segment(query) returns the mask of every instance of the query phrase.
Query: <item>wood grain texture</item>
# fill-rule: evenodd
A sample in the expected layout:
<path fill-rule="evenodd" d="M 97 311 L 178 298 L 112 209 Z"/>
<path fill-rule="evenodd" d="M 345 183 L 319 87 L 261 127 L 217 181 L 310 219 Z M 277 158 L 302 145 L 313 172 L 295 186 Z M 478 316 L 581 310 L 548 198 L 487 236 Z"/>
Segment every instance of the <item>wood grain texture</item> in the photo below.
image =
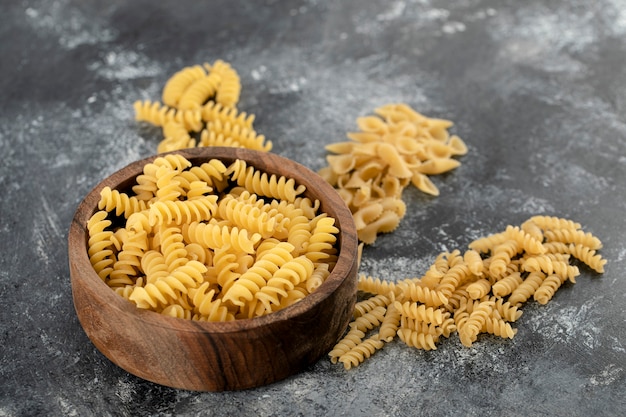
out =
<path fill-rule="evenodd" d="M 303 300 L 290 307 L 263 317 L 220 323 L 198 322 L 168 317 L 149 311 L 142 310 L 116 294 L 97 276 L 88 259 L 86 223 L 96 209 L 101 189 L 106 186 L 121 190 L 128 190 L 145 164 L 154 160 L 158 155 L 135 162 L 110 176 L 95 187 L 80 204 L 71 223 L 68 238 L 69 258 L 73 300 L 80 323 L 93 344 L 110 360 L 130 373 L 150 381 L 177 388 L 206 391 L 238 390 L 269 384 L 300 371 L 317 360 L 329 350 L 343 333 L 350 319 L 356 298 L 357 244 L 356 232 L 351 214 L 337 193 L 318 175 L 304 166 L 274 154 L 235 148 L 214 147 L 177 151 L 196 165 L 216 157 L 226 164 L 240 158 L 260 170 L 292 178 L 307 188 L 305 196 L 321 201 L 321 210 L 334 217 L 340 230 L 338 262 L 324 284 Z"/>

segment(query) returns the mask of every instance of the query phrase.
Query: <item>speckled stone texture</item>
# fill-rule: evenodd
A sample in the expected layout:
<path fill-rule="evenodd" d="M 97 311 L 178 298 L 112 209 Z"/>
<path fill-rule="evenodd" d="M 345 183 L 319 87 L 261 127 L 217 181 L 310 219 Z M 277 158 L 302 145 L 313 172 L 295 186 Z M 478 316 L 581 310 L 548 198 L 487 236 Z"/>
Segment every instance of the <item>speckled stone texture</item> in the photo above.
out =
<path fill-rule="evenodd" d="M 457 1 L 249 1 L 233 2 L 24 0 L 4 2 L 0 16 L 0 252 L 0 416 L 66 415 L 71 416 L 219 416 L 223 415 L 296 416 L 589 416 L 617 416 L 626 413 L 626 238 L 626 1 L 461 0 Z M 201 393 L 176 390 L 143 381 L 119 369 L 99 353 L 83 333 L 73 310 L 67 256 L 67 231 L 77 204 L 100 179 L 133 161 L 154 153 L 161 138 L 160 130 L 134 122 L 132 103 L 138 99 L 159 99 L 164 82 L 181 67 L 224 59 L 240 73 L 243 88 L 239 109 L 256 115 L 255 129 L 274 142 L 274 151 L 315 169 L 325 166 L 325 144 L 345 140 L 345 133 L 356 129 L 355 119 L 386 103 L 405 102 L 424 114 L 456 121 L 452 130 L 466 141 L 469 151 L 458 170 L 433 178 L 442 195 L 433 199 L 410 187 L 403 193 L 409 212 L 398 229 L 364 250 L 361 272 L 391 280 L 422 275 L 439 251 L 465 248 L 471 240 L 520 223 L 536 213 L 572 218 L 605 242 L 601 254 L 609 261 L 603 276 L 584 268 L 575 285 L 565 285 L 549 305 L 526 304 L 513 341 L 482 335 L 472 348 L 464 348 L 455 336 L 443 341 L 435 351 L 423 352 L 394 341 L 358 368 L 348 371 L 324 358 L 303 373 L 272 385 L 240 392 Z"/>

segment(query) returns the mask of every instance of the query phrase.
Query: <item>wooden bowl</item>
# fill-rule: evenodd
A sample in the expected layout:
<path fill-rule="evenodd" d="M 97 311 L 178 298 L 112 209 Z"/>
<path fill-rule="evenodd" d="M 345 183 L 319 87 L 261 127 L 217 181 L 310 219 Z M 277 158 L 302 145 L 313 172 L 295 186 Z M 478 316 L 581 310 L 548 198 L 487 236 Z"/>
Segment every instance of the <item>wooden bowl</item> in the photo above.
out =
<path fill-rule="evenodd" d="M 301 371 L 327 353 L 342 335 L 350 321 L 356 299 L 357 251 L 358 241 L 351 213 L 335 190 L 313 171 L 293 161 L 274 154 L 236 148 L 208 147 L 176 151 L 197 165 L 212 159 L 219 159 L 228 164 L 239 158 L 269 174 L 285 175 L 306 186 L 305 196 L 321 201 L 321 210 L 336 218 L 336 225 L 340 230 L 337 243 L 339 250 L 338 261 L 325 282 L 314 292 L 292 306 L 262 317 L 225 322 L 203 322 L 174 318 L 138 308 L 117 294 L 100 279 L 92 267 L 88 257 L 86 224 L 96 210 L 102 188 L 106 186 L 128 192 L 146 163 L 152 162 L 158 155 L 135 162 L 108 177 L 95 187 L 78 206 L 69 230 L 68 243 L 71 281 L 74 304 L 80 323 L 93 344 L 116 365 L 141 378 L 175 388 L 204 391 L 240 390 L 269 384 Z"/>

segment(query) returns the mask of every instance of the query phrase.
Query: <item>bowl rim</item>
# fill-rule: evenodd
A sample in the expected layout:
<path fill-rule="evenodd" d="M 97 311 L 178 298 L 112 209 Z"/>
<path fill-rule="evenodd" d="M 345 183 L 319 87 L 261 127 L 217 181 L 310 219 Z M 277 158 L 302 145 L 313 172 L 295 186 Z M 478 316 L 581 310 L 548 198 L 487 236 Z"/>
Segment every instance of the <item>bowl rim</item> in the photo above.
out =
<path fill-rule="evenodd" d="M 294 319 L 321 304 L 349 277 L 349 273 L 358 262 L 358 240 L 355 226 L 351 212 L 337 191 L 318 174 L 307 167 L 295 161 L 274 153 L 258 151 L 244 148 L 222 147 L 200 147 L 155 154 L 130 163 L 100 181 L 80 202 L 73 217 L 68 235 L 68 249 L 70 261 L 82 265 L 86 275 L 77 276 L 70 270 L 72 287 L 76 285 L 75 280 L 83 280 L 93 284 L 103 300 L 120 313 L 134 315 L 136 319 L 151 325 L 186 332 L 225 334 L 263 328 L 272 323 Z M 280 310 L 263 316 L 224 322 L 197 321 L 172 317 L 149 310 L 141 309 L 119 295 L 103 282 L 92 267 L 88 256 L 86 244 L 88 233 L 86 228 L 87 222 L 96 210 L 101 190 L 108 185 L 113 189 L 128 181 L 132 181 L 143 172 L 143 167 L 156 159 L 171 154 L 179 154 L 191 160 L 204 159 L 243 159 L 250 165 L 265 172 L 273 173 L 265 170 L 264 166 L 278 166 L 296 175 L 296 183 L 306 185 L 305 196 L 313 188 L 322 196 L 320 210 L 324 212 L 335 211 L 332 215 L 336 220 L 340 231 L 338 235 L 339 250 L 337 262 L 330 274 L 321 286 L 301 300 Z M 129 171 L 133 172 L 131 176 L 125 175 Z M 77 250 L 82 246 L 85 250 Z"/>

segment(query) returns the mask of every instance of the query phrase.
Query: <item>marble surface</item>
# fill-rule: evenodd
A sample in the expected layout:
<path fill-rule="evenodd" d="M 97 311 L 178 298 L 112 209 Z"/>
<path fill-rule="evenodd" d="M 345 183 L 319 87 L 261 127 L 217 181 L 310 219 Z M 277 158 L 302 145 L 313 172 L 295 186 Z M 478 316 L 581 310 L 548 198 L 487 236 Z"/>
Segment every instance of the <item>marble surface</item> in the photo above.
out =
<path fill-rule="evenodd" d="M 233 2 L 24 0 L 3 2 L 0 18 L 0 195 L 0 345 L 0 416 L 66 415 L 71 416 L 164 416 L 277 415 L 410 416 L 486 415 L 617 416 L 626 413 L 626 238 L 626 1 L 417 0 L 413 1 L 247 1 Z M 68 227 L 78 203 L 99 180 L 129 163 L 155 152 L 160 131 L 134 122 L 132 104 L 136 99 L 158 99 L 164 82 L 180 67 L 225 59 L 240 73 L 243 87 L 239 109 L 256 115 L 255 128 L 274 143 L 273 151 L 316 169 L 325 165 L 323 145 L 344 140 L 346 132 L 356 130 L 355 119 L 386 103 L 406 102 L 425 115 L 455 120 L 453 131 L 465 140 L 470 150 L 456 171 L 432 179 L 442 192 L 436 199 L 409 188 L 404 194 L 409 210 L 399 229 L 365 249 L 361 272 L 392 280 L 421 275 L 439 252 L 464 247 L 472 240 L 541 213 L 574 219 L 603 240 L 607 271 L 600 276 L 584 268 L 575 285 L 566 285 L 546 307 L 530 302 L 516 325 L 518 332 L 513 341 L 483 336 L 469 349 L 453 337 L 440 343 L 436 351 L 423 352 L 394 341 L 357 369 L 347 371 L 323 358 L 303 373 L 271 385 L 241 392 L 202 393 L 177 390 L 142 381 L 111 364 L 88 340 L 76 318 L 71 297 L 66 239 Z"/>

